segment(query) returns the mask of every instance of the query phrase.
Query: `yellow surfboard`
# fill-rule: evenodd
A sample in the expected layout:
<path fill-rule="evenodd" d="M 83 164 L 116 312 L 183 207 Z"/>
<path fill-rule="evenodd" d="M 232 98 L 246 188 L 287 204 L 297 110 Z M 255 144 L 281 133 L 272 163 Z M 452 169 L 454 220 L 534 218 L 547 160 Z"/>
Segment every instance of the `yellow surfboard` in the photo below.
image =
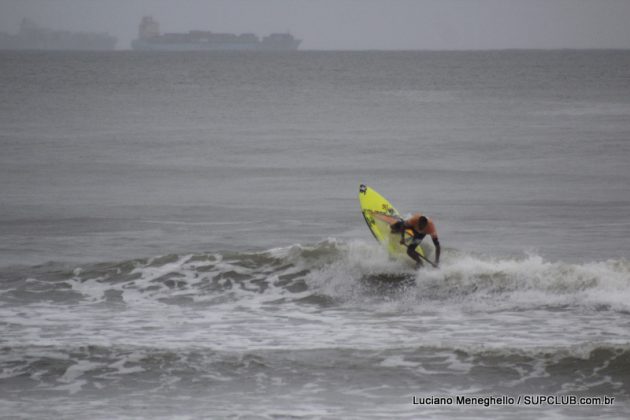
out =
<path fill-rule="evenodd" d="M 400 233 L 392 234 L 390 231 L 390 225 L 402 219 L 399 213 L 390 202 L 377 192 L 371 188 L 361 184 L 359 191 L 359 198 L 362 214 L 369 228 L 376 239 L 380 243 L 384 246 L 392 257 L 409 261 L 413 261 L 407 254 L 407 246 L 400 243 L 401 237 Z M 411 239 L 413 235 L 411 230 L 408 230 L 405 235 L 406 239 Z M 421 247 L 417 247 L 415 251 L 424 257 L 424 252 Z"/>

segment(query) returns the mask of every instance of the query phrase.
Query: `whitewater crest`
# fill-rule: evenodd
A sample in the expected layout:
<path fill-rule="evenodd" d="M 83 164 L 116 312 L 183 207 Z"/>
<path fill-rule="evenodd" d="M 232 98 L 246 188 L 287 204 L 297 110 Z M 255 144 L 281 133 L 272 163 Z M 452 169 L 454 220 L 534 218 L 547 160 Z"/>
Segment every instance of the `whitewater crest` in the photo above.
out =
<path fill-rule="evenodd" d="M 225 252 L 178 255 L 174 254 L 151 258 L 73 267 L 49 265 L 28 268 L 2 283 L 0 299 L 34 301 L 79 301 L 95 303 L 143 303 L 211 305 L 250 301 L 268 305 L 289 302 L 321 305 L 352 304 L 397 300 L 410 305 L 463 305 L 471 309 L 523 309 L 535 307 L 583 306 L 591 309 L 630 312 L 630 263 L 626 260 L 595 261 L 578 264 L 545 261 L 542 257 L 535 255 L 506 259 L 486 257 L 454 250 L 446 250 L 440 268 L 415 271 L 409 266 L 390 259 L 378 245 L 361 241 L 341 241 L 329 239 L 310 246 L 298 245 L 255 252 Z"/>

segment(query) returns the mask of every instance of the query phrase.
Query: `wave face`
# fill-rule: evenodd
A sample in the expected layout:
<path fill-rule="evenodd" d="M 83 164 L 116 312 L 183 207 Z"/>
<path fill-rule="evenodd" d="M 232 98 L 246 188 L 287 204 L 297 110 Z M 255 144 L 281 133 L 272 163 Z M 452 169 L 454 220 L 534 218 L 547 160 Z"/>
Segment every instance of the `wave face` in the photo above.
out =
<path fill-rule="evenodd" d="M 447 305 L 502 309 L 525 309 L 569 306 L 624 313 L 630 312 L 630 262 L 622 259 L 576 264 L 544 261 L 542 257 L 532 255 L 518 259 L 499 259 L 449 250 L 439 270 L 414 270 L 388 258 L 377 246 L 363 242 L 342 242 L 331 239 L 312 246 L 295 246 L 258 252 L 234 252 L 162 256 L 158 257 L 75 267 L 52 263 L 33 267 L 6 268 L 2 275 L 4 280 L 0 286 L 1 299 L 6 302 L 35 303 L 39 302 L 60 303 L 104 304 L 150 302 L 187 305 L 192 304 L 213 305 L 240 302 L 314 304 L 322 306 L 347 305 L 358 299 L 357 305 L 377 304 L 385 298 L 402 304 Z"/>
<path fill-rule="evenodd" d="M 547 262 L 535 254 L 518 259 L 498 259 L 446 249 L 441 268 L 416 271 L 389 258 L 377 244 L 329 240 L 310 246 L 299 245 L 256 252 L 226 252 L 165 256 L 75 267 L 61 264 L 7 268 L 0 275 L 0 321 L 3 330 L 0 346 L 0 409 L 37 418 L 51 414 L 38 401 L 50 401 L 57 416 L 103 417 L 101 406 L 108 406 L 108 418 L 185 415 L 197 417 L 210 413 L 217 417 L 258 415 L 264 418 L 307 417 L 375 417 L 395 414 L 411 418 L 419 412 L 411 403 L 413 396 L 558 394 L 615 396 L 618 403 L 604 407 L 546 407 L 545 416 L 606 414 L 615 417 L 625 409 L 630 387 L 630 263 L 623 259 L 577 264 Z M 430 413 L 436 417 L 457 415 L 457 407 L 435 406 Z M 521 407 L 523 415 L 537 413 L 533 407 Z M 109 410 L 113 401 L 121 401 L 120 409 Z"/>

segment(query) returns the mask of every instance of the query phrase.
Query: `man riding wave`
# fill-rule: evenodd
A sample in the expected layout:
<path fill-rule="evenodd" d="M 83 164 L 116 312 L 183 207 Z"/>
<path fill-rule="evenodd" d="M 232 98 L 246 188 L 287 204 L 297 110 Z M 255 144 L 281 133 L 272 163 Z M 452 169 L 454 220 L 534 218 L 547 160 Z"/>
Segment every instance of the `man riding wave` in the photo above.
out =
<path fill-rule="evenodd" d="M 401 233 L 401 239 L 400 243 L 407 246 L 407 253 L 409 257 L 416 261 L 418 267 L 423 267 L 422 256 L 416 250 L 426 235 L 430 235 L 435 247 L 435 266 L 438 266 L 440 257 L 441 249 L 437 232 L 434 222 L 420 213 L 417 213 L 407 219 L 393 223 L 390 227 L 392 233 Z M 409 228 L 412 232 L 412 240 L 408 243 L 405 242 L 405 233 Z"/>

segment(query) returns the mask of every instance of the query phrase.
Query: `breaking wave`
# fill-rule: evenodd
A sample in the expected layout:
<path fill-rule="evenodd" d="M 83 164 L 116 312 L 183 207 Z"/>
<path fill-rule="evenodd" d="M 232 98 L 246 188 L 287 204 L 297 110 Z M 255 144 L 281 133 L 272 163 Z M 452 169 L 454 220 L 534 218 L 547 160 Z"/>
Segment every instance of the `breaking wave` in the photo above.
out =
<path fill-rule="evenodd" d="M 19 303 L 42 301 L 63 303 L 76 302 L 135 304 L 139 302 L 154 301 L 170 304 L 207 305 L 252 301 L 262 304 L 300 303 L 324 306 L 361 304 L 397 301 L 402 305 L 462 305 L 471 309 L 523 309 L 573 306 L 630 313 L 630 263 L 624 259 L 580 263 L 549 262 L 536 255 L 510 259 L 500 259 L 446 250 L 440 269 L 415 270 L 397 261 L 391 261 L 379 246 L 362 242 L 342 242 L 331 239 L 312 246 L 297 245 L 258 252 L 234 252 L 169 255 L 152 258 L 72 267 L 53 263 L 34 267 L 5 270 L 0 287 L 0 301 Z"/>
<path fill-rule="evenodd" d="M 74 266 L 55 263 L 0 271 L 0 325 L 3 329 L 0 353 L 0 407 L 30 413 L 28 403 L 17 399 L 22 395 L 60 399 L 58 416 L 71 416 L 69 410 L 91 396 L 118 398 L 140 393 L 159 402 L 166 396 L 186 398 L 195 395 L 210 408 L 226 415 L 238 407 L 241 395 L 254 395 L 250 407 L 259 407 L 271 393 L 316 403 L 322 395 L 332 394 L 369 401 L 381 398 L 399 403 L 400 395 L 426 389 L 436 394 L 563 393 L 628 397 L 630 346 L 627 340 L 627 316 L 630 311 L 630 265 L 625 259 L 575 264 L 547 261 L 536 254 L 508 260 L 445 250 L 441 267 L 418 270 L 389 258 L 379 245 L 362 242 L 343 242 L 331 239 L 311 246 L 298 245 L 255 252 L 199 253 Z M 231 404 L 216 409 L 225 400 Z"/>

